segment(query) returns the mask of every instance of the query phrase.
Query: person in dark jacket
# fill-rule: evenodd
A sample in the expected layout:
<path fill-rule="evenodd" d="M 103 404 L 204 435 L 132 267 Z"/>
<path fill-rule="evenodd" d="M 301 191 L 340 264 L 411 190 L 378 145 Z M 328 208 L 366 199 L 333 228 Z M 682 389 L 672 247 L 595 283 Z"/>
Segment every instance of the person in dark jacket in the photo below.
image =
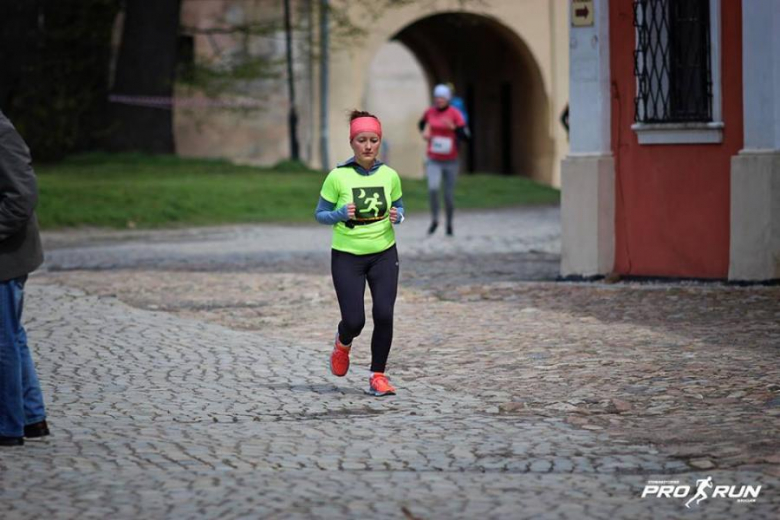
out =
<path fill-rule="evenodd" d="M 43 262 L 43 255 L 36 217 L 34 211 L 38 197 L 36 177 L 32 168 L 29 149 L 8 118 L 0 111 L 0 446 L 19 446 L 24 444 L 24 438 L 42 437 L 49 434 L 41 389 L 27 342 L 26 333 L 21 321 L 23 304 L 24 287 L 28 274 L 38 268 Z"/>

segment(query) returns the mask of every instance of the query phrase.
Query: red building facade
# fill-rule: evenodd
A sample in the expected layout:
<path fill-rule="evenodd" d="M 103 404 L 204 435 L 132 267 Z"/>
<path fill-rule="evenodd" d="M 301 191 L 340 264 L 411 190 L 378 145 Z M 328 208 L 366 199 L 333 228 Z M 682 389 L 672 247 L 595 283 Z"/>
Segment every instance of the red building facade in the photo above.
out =
<path fill-rule="evenodd" d="M 570 97 L 571 153 L 562 163 L 563 206 L 562 211 L 563 241 L 562 276 L 591 276 L 608 274 L 763 281 L 780 278 L 780 171 L 778 164 L 780 104 L 780 40 L 776 35 L 780 19 L 780 3 L 769 0 L 685 0 L 594 0 L 593 25 L 577 25 L 574 10 L 586 2 L 576 1 L 572 4 Z M 747 62 L 742 57 L 759 49 L 764 59 Z M 748 141 L 754 136 L 763 136 L 757 147 Z M 758 75 L 747 67 L 769 69 Z M 755 118 L 768 111 L 772 117 Z M 763 50 L 758 44 L 763 35 Z"/>

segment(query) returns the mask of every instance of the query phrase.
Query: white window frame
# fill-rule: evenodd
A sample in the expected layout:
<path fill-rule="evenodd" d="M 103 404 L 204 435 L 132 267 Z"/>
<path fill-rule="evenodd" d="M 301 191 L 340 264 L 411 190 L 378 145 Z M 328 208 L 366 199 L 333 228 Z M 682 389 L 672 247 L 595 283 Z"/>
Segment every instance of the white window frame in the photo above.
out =
<path fill-rule="evenodd" d="M 712 88 L 712 122 L 654 123 L 635 123 L 630 127 L 637 134 L 639 145 L 668 144 L 721 143 L 723 139 L 723 131 L 724 125 L 722 112 L 721 71 L 721 0 L 709 0 L 710 13 L 710 65 Z"/>

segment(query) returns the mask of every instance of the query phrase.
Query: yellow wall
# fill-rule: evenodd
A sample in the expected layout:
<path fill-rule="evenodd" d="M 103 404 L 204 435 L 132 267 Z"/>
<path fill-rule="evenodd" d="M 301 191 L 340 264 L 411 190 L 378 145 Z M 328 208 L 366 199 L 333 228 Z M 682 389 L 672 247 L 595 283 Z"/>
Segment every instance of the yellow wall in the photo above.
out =
<path fill-rule="evenodd" d="M 544 111 L 545 128 L 533 128 L 534 142 L 533 172 L 523 172 L 549 184 L 560 185 L 559 163 L 568 151 L 567 137 L 558 119 L 568 100 L 568 2 L 563 0 L 492 0 L 466 3 L 463 8 L 457 0 L 441 0 L 437 2 L 424 2 L 385 11 L 379 19 L 353 12 L 355 19 L 370 30 L 366 38 L 347 42 L 335 42 L 331 54 L 329 113 L 330 161 L 335 162 L 350 155 L 345 114 L 348 109 L 360 106 L 367 98 L 367 74 L 374 56 L 387 41 L 408 26 L 433 14 L 449 12 L 469 13 L 486 17 L 525 50 L 538 71 L 540 92 L 546 102 L 537 105 L 535 109 Z M 269 102 L 266 110 L 249 116 L 221 111 L 200 112 L 201 130 L 196 128 L 194 115 L 176 114 L 177 147 L 183 155 L 224 155 L 250 162 L 270 164 L 286 157 L 287 151 L 286 113 L 287 105 L 283 76 L 273 84 L 257 85 Z M 304 159 L 314 166 L 319 166 L 318 76 L 317 63 L 309 63 L 300 55 L 296 67 L 301 123 L 301 142 Z M 220 4 L 183 0 L 184 18 L 192 24 L 204 22 L 203 4 Z M 241 2 L 226 0 L 221 4 L 223 13 L 232 10 L 234 17 L 248 16 L 247 3 L 262 7 L 264 0 Z M 209 53 L 209 43 L 198 37 L 197 53 Z M 266 10 L 268 16 L 279 15 L 274 10 Z"/>

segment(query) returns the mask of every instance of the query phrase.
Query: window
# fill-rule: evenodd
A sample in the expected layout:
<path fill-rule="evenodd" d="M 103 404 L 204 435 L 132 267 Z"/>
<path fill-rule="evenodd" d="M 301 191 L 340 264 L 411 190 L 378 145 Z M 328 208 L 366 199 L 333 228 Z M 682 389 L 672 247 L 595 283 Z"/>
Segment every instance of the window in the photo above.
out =
<path fill-rule="evenodd" d="M 636 47 L 634 55 L 634 72 L 637 84 L 637 94 L 635 100 L 635 124 L 632 128 L 638 133 L 640 143 L 647 144 L 697 142 L 721 142 L 723 124 L 720 120 L 719 18 L 719 0 L 635 0 L 633 5 L 636 34 Z"/>

